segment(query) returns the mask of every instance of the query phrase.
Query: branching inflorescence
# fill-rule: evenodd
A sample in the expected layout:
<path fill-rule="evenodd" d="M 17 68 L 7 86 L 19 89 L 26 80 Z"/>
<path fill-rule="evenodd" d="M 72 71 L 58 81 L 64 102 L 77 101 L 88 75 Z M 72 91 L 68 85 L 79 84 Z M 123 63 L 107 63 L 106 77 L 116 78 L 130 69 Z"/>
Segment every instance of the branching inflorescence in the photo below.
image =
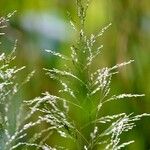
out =
<path fill-rule="evenodd" d="M 15 61 L 16 55 L 15 57 L 15 53 L 17 42 L 16 40 L 13 50 L 10 54 L 1 53 L 0 56 L 0 119 L 1 117 L 0 124 L 0 150 L 12 150 L 16 148 L 20 145 L 29 145 L 33 146 L 35 144 L 31 144 L 26 142 L 20 142 L 21 140 L 26 138 L 27 134 L 26 131 L 27 131 L 29 127 L 31 127 L 35 125 L 35 123 L 30 123 L 32 122 L 27 123 L 27 117 L 22 120 L 21 117 L 21 111 L 23 107 L 21 105 L 20 109 L 16 110 L 19 114 L 14 118 L 16 119 L 15 124 L 12 125 L 16 127 L 14 131 L 12 131 L 11 114 L 12 116 L 11 111 L 10 113 L 11 108 L 15 106 L 14 98 L 16 98 L 16 95 L 23 85 L 28 82 L 33 75 L 34 71 L 29 74 L 21 83 L 18 83 L 16 79 L 18 75 L 24 68 L 25 70 L 25 66 L 19 68 L 16 66 L 12 65 L 12 62 Z M 9 14 L 5 17 L 1 17 L 0 20 L 0 27 L 1 31 L 5 28 L 6 28 L 10 18 L 15 12 Z M 1 32 L 0 35 L 5 35 L 5 33 Z"/>
<path fill-rule="evenodd" d="M 4 119 L 5 128 L 4 135 L 5 135 L 6 147 L 14 140 L 17 142 L 8 148 L 11 149 L 15 149 L 19 147 L 24 147 L 47 150 L 58 149 L 68 149 L 68 146 L 55 145 L 53 149 L 47 142 L 55 133 L 59 135 L 63 138 L 69 139 L 73 141 L 75 146 L 72 149 L 90 150 L 95 149 L 114 150 L 118 150 L 134 142 L 134 141 L 121 142 L 121 134 L 130 130 L 135 126 L 135 121 L 139 121 L 141 117 L 148 116 L 150 114 L 133 115 L 133 113 L 129 114 L 124 113 L 114 114 L 103 116 L 101 114 L 103 107 L 107 102 L 120 100 L 125 98 L 140 97 L 145 96 L 142 94 L 130 94 L 130 93 L 110 96 L 111 84 L 112 76 L 118 73 L 118 68 L 125 66 L 133 62 L 132 60 L 118 64 L 112 67 L 99 68 L 95 71 L 93 71 L 93 62 L 100 53 L 103 46 L 95 47 L 95 43 L 103 34 L 107 30 L 111 24 L 105 27 L 96 35 L 92 34 L 89 36 L 86 35 L 84 23 L 85 25 L 86 12 L 89 6 L 90 1 L 83 2 L 82 0 L 77 0 L 77 14 L 80 21 L 78 25 L 72 20 L 70 20 L 71 25 L 78 35 L 78 39 L 71 47 L 71 53 L 69 57 L 62 54 L 54 52 L 53 50 L 45 50 L 50 54 L 60 58 L 64 64 L 67 64 L 71 66 L 64 65 L 63 68 L 44 69 L 49 77 L 58 81 L 62 88 L 59 92 L 58 96 L 52 95 L 48 92 L 43 93 L 43 95 L 32 100 L 24 101 L 24 104 L 28 106 L 30 110 L 28 114 L 25 118 L 25 122 L 34 115 L 38 118 L 37 119 L 24 124 L 20 127 L 18 127 L 13 135 L 10 135 L 7 129 L 9 125 L 8 123 L 7 112 L 9 106 L 9 102 L 6 95 L 13 95 L 13 93 L 17 91 L 18 84 L 14 83 L 13 79 L 18 71 L 22 70 L 24 67 L 19 69 L 15 68 L 8 68 L 12 57 L 6 57 L 10 59 L 7 61 L 5 54 L 0 54 L 1 68 L 0 72 L 1 80 L 0 86 L 1 94 L 1 103 L 4 107 L 5 116 Z M 27 142 L 23 142 L 27 134 L 27 130 L 33 127 L 43 125 L 41 124 L 46 124 L 46 128 L 42 128 L 39 132 L 33 134 L 33 136 L 29 138 Z"/>

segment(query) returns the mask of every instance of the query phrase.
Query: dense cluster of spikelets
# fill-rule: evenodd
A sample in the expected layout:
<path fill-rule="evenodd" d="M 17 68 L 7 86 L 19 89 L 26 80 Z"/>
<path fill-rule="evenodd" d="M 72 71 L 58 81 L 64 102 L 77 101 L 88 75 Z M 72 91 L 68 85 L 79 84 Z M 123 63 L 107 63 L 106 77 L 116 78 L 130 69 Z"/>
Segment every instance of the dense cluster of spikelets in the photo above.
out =
<path fill-rule="evenodd" d="M 50 54 L 60 58 L 64 64 L 62 69 L 55 68 L 49 69 L 44 69 L 51 78 L 58 81 L 62 88 L 59 92 L 58 96 L 52 95 L 48 92 L 43 93 L 41 97 L 37 97 L 34 99 L 22 102 L 30 109 L 23 121 L 18 123 L 14 132 L 10 134 L 9 127 L 9 120 L 8 115 L 9 105 L 12 105 L 11 97 L 17 92 L 21 85 L 15 82 L 16 74 L 24 68 L 24 67 L 19 68 L 10 66 L 11 62 L 15 59 L 14 54 L 14 50 L 10 55 L 6 56 L 3 52 L 0 56 L 0 100 L 2 119 L 1 126 L 0 149 L 11 150 L 19 148 L 22 149 L 41 149 L 46 150 L 67 149 L 67 146 L 55 145 L 53 149 L 47 142 L 53 134 L 58 134 L 63 138 L 70 139 L 75 143 L 75 147 L 72 149 L 90 150 L 94 149 L 115 150 L 119 150 L 135 141 L 120 142 L 121 134 L 130 130 L 135 126 L 135 121 L 139 121 L 142 116 L 150 116 L 145 113 L 140 115 L 136 115 L 123 113 L 106 115 L 107 116 L 101 116 L 101 112 L 105 103 L 126 98 L 145 96 L 138 94 L 131 94 L 109 95 L 111 88 L 111 82 L 112 76 L 118 73 L 118 68 L 129 64 L 133 62 L 132 60 L 110 67 L 99 68 L 93 71 L 93 62 L 100 52 L 103 46 L 96 48 L 95 43 L 103 34 L 111 24 L 103 28 L 97 35 L 91 34 L 90 36 L 86 36 L 84 25 L 89 2 L 84 3 L 80 0 L 77 0 L 77 10 L 80 23 L 76 24 L 72 19 L 70 22 L 73 28 L 77 33 L 79 35 L 77 40 L 71 47 L 71 52 L 69 57 L 51 50 L 45 50 Z M 27 130 L 41 126 L 39 132 L 36 132 L 28 136 Z M 1 28 L 4 27 L 4 22 L 9 21 L 9 16 L 6 18 L 1 18 L 0 21 Z M 29 80 L 33 73 L 31 73 L 24 82 L 29 81 Z M 46 124 L 46 128 L 42 128 L 42 124 Z M 34 119 L 30 120 L 34 115 Z M 4 33 L 0 33 L 1 36 Z"/>
<path fill-rule="evenodd" d="M 20 142 L 25 139 L 27 135 L 26 131 L 30 128 L 34 126 L 36 124 L 38 124 L 39 120 L 37 123 L 35 121 L 34 123 L 30 122 L 27 123 L 27 120 L 31 117 L 31 113 L 26 117 L 22 120 L 21 117 L 21 113 L 22 107 L 19 108 L 21 109 L 15 110 L 19 113 L 18 114 L 15 119 L 16 119 L 15 125 L 15 129 L 13 132 L 11 125 L 11 109 L 15 104 L 14 99 L 17 93 L 25 83 L 27 83 L 33 75 L 34 71 L 32 72 L 20 83 L 17 82 L 17 74 L 22 70 L 26 68 L 24 66 L 19 68 L 16 66 L 12 65 L 12 62 L 15 61 L 15 54 L 16 46 L 17 42 L 15 42 L 14 48 L 10 54 L 6 54 L 1 52 L 0 57 L 0 150 L 12 150 L 17 148 L 18 146 L 23 145 L 27 145 L 32 146 L 37 144 L 33 144 L 25 142 Z M 9 14 L 5 17 L 1 17 L 0 20 L 0 27 L 1 31 L 0 32 L 0 36 L 5 35 L 4 31 L 3 33 L 3 28 L 6 28 L 8 24 L 10 18 L 14 13 L 14 12 Z"/>

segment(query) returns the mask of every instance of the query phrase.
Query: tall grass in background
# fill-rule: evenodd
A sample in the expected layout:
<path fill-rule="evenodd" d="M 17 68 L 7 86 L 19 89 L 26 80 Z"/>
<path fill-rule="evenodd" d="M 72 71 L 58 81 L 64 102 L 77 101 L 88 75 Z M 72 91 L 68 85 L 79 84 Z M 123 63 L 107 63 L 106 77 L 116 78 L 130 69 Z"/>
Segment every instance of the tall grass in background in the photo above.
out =
<path fill-rule="evenodd" d="M 141 97 L 145 95 L 141 94 L 122 93 L 119 95 L 110 95 L 112 77 L 118 73 L 118 69 L 133 62 L 133 60 L 121 63 L 111 67 L 106 67 L 96 68 L 94 62 L 102 50 L 103 45 L 96 47 L 97 40 L 102 37 L 105 31 L 109 28 L 110 24 L 102 29 L 99 33 L 88 35 L 86 34 L 85 23 L 87 10 L 89 6 L 90 1 L 76 0 L 77 8 L 77 15 L 78 19 L 76 21 L 69 15 L 70 19 L 70 23 L 77 35 L 76 41 L 72 45 L 68 56 L 58 53 L 52 50 L 46 50 L 47 53 L 60 58 L 60 68 L 44 69 L 49 77 L 57 81 L 60 87 L 58 95 L 53 95 L 48 92 L 43 93 L 41 96 L 31 100 L 23 101 L 20 113 L 19 113 L 15 131 L 12 132 L 9 126 L 9 120 L 11 116 L 8 108 L 13 105 L 13 101 L 11 99 L 19 89 L 23 85 L 15 82 L 16 74 L 21 71 L 25 67 L 18 68 L 14 66 L 11 66 L 11 61 L 15 58 L 13 54 L 16 47 L 16 44 L 11 54 L 7 56 L 3 53 L 0 56 L 1 65 L 0 68 L 0 76 L 1 80 L 0 84 L 1 98 L 0 102 L 1 108 L 1 133 L 0 148 L 5 150 L 22 149 L 34 149 L 53 150 L 57 149 L 59 150 L 63 149 L 84 150 L 118 150 L 123 148 L 134 142 L 133 140 L 126 141 L 122 141 L 121 137 L 123 133 L 133 129 L 136 121 L 140 120 L 141 117 L 145 116 L 149 116 L 149 114 L 134 115 L 133 113 L 127 114 L 124 112 L 117 114 L 103 114 L 103 109 L 112 101 L 119 101 L 128 98 Z M 5 18 L 1 18 L 0 22 L 1 28 L 5 27 L 4 23 L 8 22 L 11 15 L 9 15 Z M 24 80 L 23 84 L 29 81 L 33 74 L 33 72 Z M 24 106 L 29 108 L 24 117 L 23 110 Z M 53 142 L 49 141 L 54 137 L 57 139 Z"/>

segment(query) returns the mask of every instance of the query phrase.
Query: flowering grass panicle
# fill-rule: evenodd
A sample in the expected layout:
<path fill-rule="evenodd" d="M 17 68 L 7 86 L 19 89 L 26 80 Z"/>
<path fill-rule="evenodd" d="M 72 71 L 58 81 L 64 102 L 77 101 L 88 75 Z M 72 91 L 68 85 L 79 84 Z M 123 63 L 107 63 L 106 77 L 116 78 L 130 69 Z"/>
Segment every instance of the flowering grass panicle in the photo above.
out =
<path fill-rule="evenodd" d="M 135 126 L 135 121 L 141 120 L 139 119 L 145 116 L 149 116 L 149 114 L 136 115 L 123 113 L 106 115 L 107 116 L 101 116 L 101 112 L 104 106 L 107 102 L 120 100 L 121 99 L 136 97 L 141 97 L 145 94 L 136 94 L 126 93 L 115 95 L 110 96 L 111 86 L 111 81 L 113 76 L 118 73 L 119 68 L 127 65 L 133 62 L 133 59 L 113 66 L 114 67 L 109 67 L 99 68 L 95 71 L 92 70 L 93 63 L 98 55 L 100 54 L 103 44 L 96 48 L 95 43 L 105 32 L 111 25 L 111 23 L 105 27 L 96 35 L 92 34 L 90 36 L 86 36 L 85 27 L 86 12 L 89 6 L 90 0 L 85 2 L 81 0 L 77 0 L 77 15 L 79 19 L 79 24 L 72 20 L 69 21 L 74 30 L 78 34 L 78 38 L 70 48 L 71 52 L 69 56 L 64 56 L 66 55 L 60 53 L 56 53 L 51 50 L 45 50 L 50 54 L 60 58 L 60 62 L 62 60 L 63 67 L 60 68 L 44 69 L 49 77 L 57 81 L 61 86 L 63 88 L 58 91 L 60 92 L 59 96 L 52 95 L 46 92 L 43 97 L 34 101 L 32 100 L 28 103 L 33 105 L 33 109 L 42 113 L 42 115 L 38 118 L 42 119 L 49 124 L 51 136 L 56 132 L 63 138 L 71 139 L 76 145 L 71 149 L 93 150 L 91 149 L 117 150 L 121 149 L 134 142 L 133 140 L 121 143 L 121 134 L 130 130 Z M 64 149 L 68 149 L 65 146 Z M 60 145 L 55 145 L 56 147 Z"/>
<path fill-rule="evenodd" d="M 38 146 L 37 144 L 31 143 L 27 140 L 25 143 L 25 139 L 26 139 L 28 134 L 27 131 L 30 128 L 38 124 L 41 124 L 39 120 L 35 122 L 29 122 L 29 118 L 30 114 L 27 118 L 22 114 L 23 106 L 18 100 L 18 102 L 20 105 L 20 109 L 17 108 L 14 100 L 17 96 L 16 96 L 19 91 L 24 84 L 28 82 L 33 75 L 34 71 L 28 74 L 25 79 L 24 78 L 21 82 L 17 82 L 17 78 L 19 73 L 26 68 L 25 67 L 25 66 L 18 68 L 17 66 L 13 65 L 12 65 L 16 58 L 15 53 L 17 44 L 17 40 L 11 53 L 7 54 L 3 52 L 1 52 L 0 57 L 0 150 L 13 150 L 19 147 L 20 146 L 25 145 L 29 147 Z M 5 35 L 3 31 L 3 29 L 7 27 L 10 18 L 15 12 L 9 14 L 5 17 L 1 17 L 0 20 L 0 35 Z M 14 106 L 18 115 L 14 117 L 16 121 L 12 123 L 12 118 L 11 120 L 13 114 L 12 109 Z M 16 126 L 14 130 L 12 130 L 12 126 Z M 20 117 L 24 117 L 24 118 L 23 119 Z M 32 112 L 29 113 L 31 114 Z"/>
<path fill-rule="evenodd" d="M 145 96 L 142 94 L 137 94 L 125 93 L 117 95 L 110 95 L 112 77 L 118 73 L 119 68 L 127 65 L 133 62 L 132 60 L 115 65 L 112 67 L 95 68 L 96 70 L 93 69 L 93 63 L 98 55 L 102 52 L 103 45 L 96 47 L 96 42 L 105 32 L 111 25 L 111 23 L 105 27 L 98 33 L 87 36 L 85 26 L 86 12 L 89 6 L 90 0 L 76 0 L 77 8 L 77 14 L 79 23 L 77 23 L 71 19 L 70 21 L 71 25 L 79 37 L 77 39 L 70 48 L 70 55 L 66 56 L 63 54 L 54 52 L 53 50 L 46 50 L 46 52 L 59 58 L 62 62 L 63 66 L 59 68 L 44 68 L 47 75 L 58 82 L 61 88 L 58 92 L 58 95 L 53 95 L 48 92 L 43 93 L 42 96 L 29 100 L 24 101 L 22 104 L 29 108 L 29 110 L 23 120 L 24 121 L 18 123 L 14 132 L 10 132 L 9 127 L 9 119 L 8 115 L 9 106 L 12 105 L 11 97 L 19 90 L 20 86 L 15 80 L 17 73 L 21 71 L 24 67 L 19 68 L 10 66 L 11 61 L 15 59 L 14 54 L 14 50 L 10 55 L 6 56 L 3 52 L 0 56 L 0 76 L 1 80 L 0 85 L 0 104 L 3 108 L 2 115 L 2 123 L 1 121 L 2 134 L 0 142 L 0 149 L 9 150 L 22 149 L 63 150 L 71 149 L 76 150 L 92 150 L 96 149 L 105 150 L 119 150 L 133 143 L 133 140 L 123 142 L 121 139 L 122 134 L 131 130 L 136 126 L 135 122 L 141 119 L 141 117 L 150 116 L 149 114 L 144 113 L 140 115 L 134 115 L 133 113 L 127 114 L 124 112 L 116 114 L 102 115 L 103 106 L 111 101 L 118 101 L 125 98 L 140 97 Z M 73 143 L 70 148 L 66 143 L 55 142 L 55 144 L 49 142 L 54 136 Z M 0 19 L 1 28 L 6 27 L 2 23 L 7 21 L 10 15 L 5 18 Z M 25 81 L 29 81 L 34 72 L 32 72 L 26 79 Z M 32 134 L 27 133 L 34 128 L 38 128 L 38 130 L 34 130 Z"/>

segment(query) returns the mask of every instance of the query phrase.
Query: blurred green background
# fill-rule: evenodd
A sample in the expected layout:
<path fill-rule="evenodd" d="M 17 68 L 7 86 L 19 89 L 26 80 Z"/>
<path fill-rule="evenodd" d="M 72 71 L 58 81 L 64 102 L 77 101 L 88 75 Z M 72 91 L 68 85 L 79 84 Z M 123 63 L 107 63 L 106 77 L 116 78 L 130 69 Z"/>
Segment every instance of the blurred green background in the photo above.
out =
<path fill-rule="evenodd" d="M 113 78 L 112 90 L 112 94 L 123 93 L 145 93 L 146 97 L 138 99 L 136 101 L 128 100 L 124 102 L 112 103 L 106 108 L 105 112 L 114 114 L 118 112 L 135 112 L 136 115 L 145 112 L 150 113 L 150 37 L 150 0 L 114 0 L 116 1 L 108 0 L 92 0 L 87 15 L 86 28 L 87 34 L 98 32 L 103 27 L 112 22 L 112 25 L 109 29 L 99 41 L 99 44 L 104 44 L 103 52 L 96 62 L 96 65 L 105 66 L 112 66 L 117 63 L 132 59 L 135 59 L 134 63 L 120 70 L 120 74 Z M 6 35 L 1 40 L 3 43 L 0 48 L 2 51 L 11 52 L 14 42 L 18 38 L 17 55 L 17 63 L 19 66 L 23 65 L 27 66 L 26 72 L 29 72 L 35 69 L 36 73 L 33 79 L 25 86 L 20 95 L 24 99 L 30 99 L 40 95 L 43 91 L 49 91 L 54 94 L 57 93 L 57 88 L 56 83 L 50 80 L 45 74 L 42 68 L 56 67 L 59 63 L 59 61 L 48 55 L 43 49 L 50 49 L 64 53 L 67 53 L 70 49 L 72 41 L 76 38 L 70 26 L 67 14 L 68 10 L 74 17 L 76 15 L 75 0 L 4 0 L 0 0 L 0 16 L 4 16 L 9 13 L 17 9 L 17 13 L 11 19 L 10 25 L 6 31 Z M 135 143 L 128 147 L 129 150 L 146 150 L 150 149 L 150 118 L 145 118 L 138 122 L 136 127 L 124 138 L 135 139 Z M 24 72 L 20 77 L 25 76 Z"/>

